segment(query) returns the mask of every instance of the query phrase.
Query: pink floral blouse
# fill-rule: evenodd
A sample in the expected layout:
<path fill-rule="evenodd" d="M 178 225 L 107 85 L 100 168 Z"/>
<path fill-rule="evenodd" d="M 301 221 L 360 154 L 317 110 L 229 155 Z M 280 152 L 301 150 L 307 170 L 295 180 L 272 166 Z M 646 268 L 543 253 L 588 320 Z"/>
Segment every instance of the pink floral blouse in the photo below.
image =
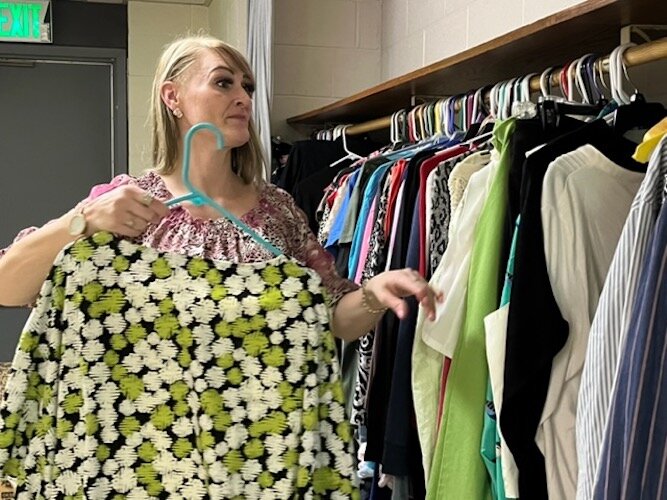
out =
<path fill-rule="evenodd" d="M 309 228 L 306 216 L 287 192 L 271 184 L 264 184 L 261 189 L 258 204 L 239 219 L 287 255 L 318 272 L 328 293 L 331 305 L 335 304 L 344 294 L 359 288 L 354 283 L 339 276 L 335 270 L 333 257 L 325 251 Z M 170 251 L 217 260 L 230 260 L 236 262 L 256 262 L 270 259 L 274 255 L 225 218 L 211 219 L 194 218 L 184 207 L 174 207 L 167 216 L 155 224 L 150 224 L 142 235 L 132 241 L 163 251 Z M 94 186 L 85 202 L 125 184 L 135 184 L 161 201 L 170 200 L 173 196 L 157 173 L 150 171 L 135 179 L 127 175 L 118 175 L 110 183 Z M 16 237 L 15 242 L 38 228 L 33 227 L 22 230 Z M 0 258 L 5 253 L 5 249 L 0 251 Z"/>

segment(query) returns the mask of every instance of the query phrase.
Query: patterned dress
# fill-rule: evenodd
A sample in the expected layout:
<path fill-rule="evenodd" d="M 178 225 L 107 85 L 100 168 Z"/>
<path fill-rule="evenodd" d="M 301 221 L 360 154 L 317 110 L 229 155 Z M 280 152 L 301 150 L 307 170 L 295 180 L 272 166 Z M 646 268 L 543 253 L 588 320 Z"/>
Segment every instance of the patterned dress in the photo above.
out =
<path fill-rule="evenodd" d="M 17 499 L 87 498 L 279 499 L 296 498 L 346 499 L 359 497 L 354 480 L 353 447 L 350 424 L 346 419 L 338 366 L 320 275 L 285 255 L 254 263 L 236 263 L 162 252 L 102 232 L 64 248 L 57 258 L 20 339 L 0 412 L 0 463 L 6 476 L 17 479 Z"/>

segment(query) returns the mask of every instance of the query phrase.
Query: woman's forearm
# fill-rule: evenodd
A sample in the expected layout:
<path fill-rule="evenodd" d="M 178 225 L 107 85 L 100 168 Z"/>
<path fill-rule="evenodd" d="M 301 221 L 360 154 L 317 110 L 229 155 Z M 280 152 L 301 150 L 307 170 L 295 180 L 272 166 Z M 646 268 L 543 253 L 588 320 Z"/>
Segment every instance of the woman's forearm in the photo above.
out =
<path fill-rule="evenodd" d="M 332 325 L 334 335 L 346 341 L 352 341 L 357 339 L 373 329 L 383 313 L 370 313 L 364 306 L 362 300 L 363 297 L 361 289 L 348 293 L 340 299 L 333 313 Z"/>
<path fill-rule="evenodd" d="M 344 340 L 355 340 L 371 330 L 387 309 L 391 309 L 399 319 L 405 318 L 408 313 L 408 306 L 403 297 L 413 296 L 424 310 L 426 317 L 432 321 L 435 317 L 435 302 L 443 300 L 442 294 L 433 290 L 423 278 L 416 271 L 409 269 L 401 269 L 382 272 L 372 278 L 360 289 L 345 295 L 341 298 L 333 313 L 332 325 L 334 335 Z"/>
<path fill-rule="evenodd" d="M 36 297 L 52 266 L 54 259 L 64 246 L 75 239 L 69 234 L 68 223 L 72 213 L 68 213 L 44 226 L 15 243 L 0 260 L 0 306 L 24 306 L 32 303 Z"/>

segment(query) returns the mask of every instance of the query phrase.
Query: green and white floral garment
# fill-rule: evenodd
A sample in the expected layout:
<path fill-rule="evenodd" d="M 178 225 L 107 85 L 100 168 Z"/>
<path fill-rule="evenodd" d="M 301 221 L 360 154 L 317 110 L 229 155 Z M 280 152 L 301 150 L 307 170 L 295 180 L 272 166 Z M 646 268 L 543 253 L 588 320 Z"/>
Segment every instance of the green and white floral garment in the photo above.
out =
<path fill-rule="evenodd" d="M 18 482 L 17 498 L 136 499 L 150 498 L 215 499 L 359 498 L 354 479 L 353 446 L 350 426 L 347 422 L 328 312 L 317 273 L 283 256 L 262 263 L 236 264 L 155 251 L 102 232 L 73 244 L 60 253 L 22 334 L 0 412 L 0 466 Z"/>

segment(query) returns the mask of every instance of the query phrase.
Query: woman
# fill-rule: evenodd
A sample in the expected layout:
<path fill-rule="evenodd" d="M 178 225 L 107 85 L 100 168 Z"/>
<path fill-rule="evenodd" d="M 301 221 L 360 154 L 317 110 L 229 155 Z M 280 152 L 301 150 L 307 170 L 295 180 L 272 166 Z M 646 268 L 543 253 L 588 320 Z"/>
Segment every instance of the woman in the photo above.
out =
<path fill-rule="evenodd" d="M 262 154 L 251 116 L 254 82 L 249 64 L 238 51 L 218 40 L 208 37 L 190 37 L 173 42 L 163 53 L 156 71 L 151 97 L 151 116 L 154 170 L 136 179 L 121 174 L 109 184 L 94 187 L 89 197 L 69 212 L 38 229 L 31 228 L 20 233 L 12 246 L 0 252 L 0 306 L 18 306 L 33 303 L 59 251 L 74 239 L 105 230 L 157 249 L 242 262 L 266 260 L 271 255 L 258 244 L 243 237 L 242 232 L 211 207 L 187 205 L 170 211 L 163 201 L 187 193 L 181 179 L 183 138 L 188 129 L 199 122 L 211 122 L 221 130 L 225 141 L 224 150 L 216 150 L 213 134 L 201 133 L 194 138 L 191 159 L 191 182 L 288 255 L 317 271 L 322 278 L 333 306 L 332 323 L 334 335 L 345 340 L 354 340 L 370 330 L 385 310 L 391 309 L 401 318 L 408 310 L 403 298 L 413 294 L 433 319 L 436 295 L 417 272 L 407 269 L 382 273 L 369 280 L 361 289 L 336 274 L 332 258 L 325 252 L 309 229 L 306 218 L 287 193 L 262 181 Z"/>
<path fill-rule="evenodd" d="M 104 499 L 114 492 L 141 497 L 175 495 L 187 498 L 358 498 L 354 477 L 352 442 L 330 341 L 301 327 L 267 336 L 253 332 L 253 345 L 246 345 L 246 329 L 231 335 L 226 320 L 193 328 L 194 336 L 185 325 L 174 338 L 144 330 L 140 322 L 121 334 L 96 336 L 81 338 L 70 324 L 69 339 L 74 339 L 67 361 L 61 361 L 60 346 L 50 331 L 38 349 L 29 333 L 21 344 L 7 393 L 14 399 L 0 408 L 0 464 L 34 496 L 80 495 Z M 151 114 L 154 170 L 136 178 L 117 176 L 111 183 L 93 188 L 89 197 L 66 214 L 38 229 L 23 230 L 11 247 L 0 252 L 0 305 L 13 306 L 33 303 L 60 250 L 73 241 L 104 230 L 162 252 L 239 263 L 266 262 L 274 256 L 209 206 L 185 205 L 169 210 L 163 202 L 187 193 L 180 176 L 184 134 L 195 124 L 208 121 L 219 127 L 226 145 L 218 151 L 213 134 L 199 133 L 192 142 L 190 181 L 288 256 L 317 271 L 329 295 L 334 335 L 350 341 L 368 332 L 388 307 L 401 316 L 407 312 L 403 298 L 414 294 L 432 318 L 436 295 L 416 272 L 409 270 L 385 272 L 369 280 L 362 289 L 336 275 L 332 260 L 310 231 L 305 217 L 287 193 L 262 181 L 262 154 L 251 119 L 253 84 L 250 66 L 236 50 L 211 37 L 191 37 L 174 42 L 164 52 L 158 64 L 153 87 Z M 63 383 L 54 392 L 48 376 L 56 365 Z M 44 465 L 51 462 L 61 473 L 52 478 Z M 199 343 L 196 367 L 190 356 L 193 343 Z M 259 363 L 270 341 L 273 358 Z M 31 394 L 40 395 L 39 409 L 35 409 Z M 84 292 L 69 306 L 76 311 Z M 82 453 L 89 458 L 83 463 L 73 460 Z M 174 352 L 185 354 L 176 364 Z M 151 359 L 141 362 L 141 351 Z M 103 323 L 92 319 L 86 326 Z"/>

